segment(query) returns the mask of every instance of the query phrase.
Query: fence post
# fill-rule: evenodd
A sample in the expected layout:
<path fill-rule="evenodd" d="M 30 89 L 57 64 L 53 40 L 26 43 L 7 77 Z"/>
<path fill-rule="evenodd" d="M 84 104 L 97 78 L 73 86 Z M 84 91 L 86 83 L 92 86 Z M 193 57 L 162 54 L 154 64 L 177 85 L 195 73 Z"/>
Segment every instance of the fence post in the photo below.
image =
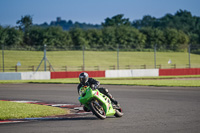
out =
<path fill-rule="evenodd" d="M 126 65 L 126 69 L 130 69 L 130 65 Z"/>
<path fill-rule="evenodd" d="M 2 59 L 3 69 L 3 73 L 4 71 L 4 45 L 2 43 Z"/>
<path fill-rule="evenodd" d="M 47 61 L 46 54 L 46 45 L 44 45 L 44 71 L 46 71 L 46 59 Z"/>
<path fill-rule="evenodd" d="M 189 68 L 191 68 L 190 59 L 190 50 L 191 44 L 189 44 L 188 49 L 189 61 Z"/>
<path fill-rule="evenodd" d="M 119 44 L 117 44 L 117 68 L 119 71 Z"/>
<path fill-rule="evenodd" d="M 99 72 L 100 68 L 99 66 L 98 66 L 94 66 L 95 70 L 98 70 Z"/>
<path fill-rule="evenodd" d="M 172 66 L 175 70 L 176 68 L 176 64 L 172 64 Z"/>
<path fill-rule="evenodd" d="M 115 65 L 113 65 L 108 67 L 110 67 L 110 70 L 115 70 Z"/>
<path fill-rule="evenodd" d="M 83 72 L 84 70 L 85 72 L 84 66 L 81 66 Z"/>
<path fill-rule="evenodd" d="M 157 44 L 155 44 L 154 47 L 154 67 L 156 70 L 156 48 Z"/>
<path fill-rule="evenodd" d="M 159 68 L 160 70 L 162 65 L 160 63 Z"/>
<path fill-rule="evenodd" d="M 17 64 L 15 67 L 15 72 L 19 71 L 18 70 Z"/>
<path fill-rule="evenodd" d="M 51 73 L 51 65 L 49 65 L 49 70 Z"/>
<path fill-rule="evenodd" d="M 85 68 L 85 56 L 84 52 L 85 50 L 85 46 L 83 44 L 83 64 L 82 69 L 84 72 Z"/>
<path fill-rule="evenodd" d="M 34 66 L 32 66 L 32 71 L 34 71 Z"/>
<path fill-rule="evenodd" d="M 65 66 L 65 71 L 67 71 L 67 66 Z"/>

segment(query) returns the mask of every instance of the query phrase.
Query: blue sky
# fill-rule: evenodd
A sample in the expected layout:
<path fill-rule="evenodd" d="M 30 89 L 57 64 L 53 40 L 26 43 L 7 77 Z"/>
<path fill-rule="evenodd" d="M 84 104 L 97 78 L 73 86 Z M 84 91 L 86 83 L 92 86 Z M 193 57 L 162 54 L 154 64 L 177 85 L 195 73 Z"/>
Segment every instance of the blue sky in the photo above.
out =
<path fill-rule="evenodd" d="M 101 22 L 104 22 L 105 18 L 109 17 L 110 18 L 118 14 L 124 14 L 124 17 L 130 19 L 130 21 L 141 19 L 145 15 L 149 15 L 153 16 L 157 18 L 161 17 L 168 13 L 174 14 L 180 9 L 189 11 L 195 16 L 200 16 L 200 0 L 0 0 L 0 25 L 8 25 L 15 26 L 17 20 L 19 20 L 22 16 L 27 15 L 31 15 L 33 18 L 33 24 L 40 24 L 45 22 L 49 23 L 53 20 L 56 20 L 56 17 L 60 17 L 64 20 L 72 20 L 73 22 L 77 21 L 80 22 L 84 22 L 94 24 L 101 24 Z"/>

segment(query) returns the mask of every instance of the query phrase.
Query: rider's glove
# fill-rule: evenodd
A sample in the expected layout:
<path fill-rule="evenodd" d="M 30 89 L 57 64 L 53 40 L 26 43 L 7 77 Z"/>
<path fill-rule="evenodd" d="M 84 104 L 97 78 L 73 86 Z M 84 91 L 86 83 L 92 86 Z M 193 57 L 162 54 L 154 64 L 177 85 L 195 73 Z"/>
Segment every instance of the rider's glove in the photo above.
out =
<path fill-rule="evenodd" d="M 92 83 L 91 88 L 94 90 L 98 88 L 98 86 L 94 84 L 93 84 Z"/>
<path fill-rule="evenodd" d="M 96 89 L 99 87 L 96 85 L 93 87 Z"/>

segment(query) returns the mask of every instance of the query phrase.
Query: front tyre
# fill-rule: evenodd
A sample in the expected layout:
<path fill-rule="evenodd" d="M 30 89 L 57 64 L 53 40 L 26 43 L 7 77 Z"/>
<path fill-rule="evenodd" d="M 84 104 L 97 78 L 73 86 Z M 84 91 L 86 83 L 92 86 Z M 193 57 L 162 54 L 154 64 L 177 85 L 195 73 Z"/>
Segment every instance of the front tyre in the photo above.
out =
<path fill-rule="evenodd" d="M 103 119 L 107 118 L 106 117 L 106 114 L 103 108 L 99 103 L 100 102 L 96 100 L 92 100 L 90 103 L 90 108 L 94 115 L 95 114 L 98 118 Z"/>

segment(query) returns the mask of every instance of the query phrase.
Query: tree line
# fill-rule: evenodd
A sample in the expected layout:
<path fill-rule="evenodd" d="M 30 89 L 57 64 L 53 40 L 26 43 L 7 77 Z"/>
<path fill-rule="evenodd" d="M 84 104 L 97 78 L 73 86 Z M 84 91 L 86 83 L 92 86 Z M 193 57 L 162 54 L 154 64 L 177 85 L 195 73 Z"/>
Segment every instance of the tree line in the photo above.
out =
<path fill-rule="evenodd" d="M 49 48 L 49 50 L 54 50 L 55 48 L 68 49 L 79 49 L 83 47 L 83 46 L 87 49 L 95 48 L 98 50 L 115 50 L 118 46 L 122 49 L 131 50 L 143 50 L 141 49 L 152 50 L 156 44 L 156 49 L 164 51 L 164 50 L 183 51 L 187 50 L 189 44 L 191 44 L 193 49 L 190 50 L 197 53 L 200 52 L 200 17 L 193 16 L 189 11 L 184 10 L 178 10 L 174 15 L 168 14 L 161 18 L 156 18 L 149 15 L 145 16 L 140 20 L 136 20 L 132 22 L 127 18 L 124 18 L 124 14 L 119 14 L 110 18 L 106 18 L 104 22 L 100 25 L 93 25 L 87 26 L 78 22 L 74 23 L 71 21 L 60 21 L 53 22 L 49 25 L 45 23 L 41 25 L 34 25 L 32 22 L 32 18 L 30 15 L 22 16 L 20 20 L 17 21 L 17 27 L 12 27 L 10 26 L 4 27 L 0 25 L 0 44 L 3 44 L 8 47 L 12 48 L 23 47 L 29 49 L 29 48 L 42 47 L 46 44 Z M 72 25 L 64 28 L 62 24 L 70 24 Z M 35 50 L 40 50 L 39 48 Z"/>

